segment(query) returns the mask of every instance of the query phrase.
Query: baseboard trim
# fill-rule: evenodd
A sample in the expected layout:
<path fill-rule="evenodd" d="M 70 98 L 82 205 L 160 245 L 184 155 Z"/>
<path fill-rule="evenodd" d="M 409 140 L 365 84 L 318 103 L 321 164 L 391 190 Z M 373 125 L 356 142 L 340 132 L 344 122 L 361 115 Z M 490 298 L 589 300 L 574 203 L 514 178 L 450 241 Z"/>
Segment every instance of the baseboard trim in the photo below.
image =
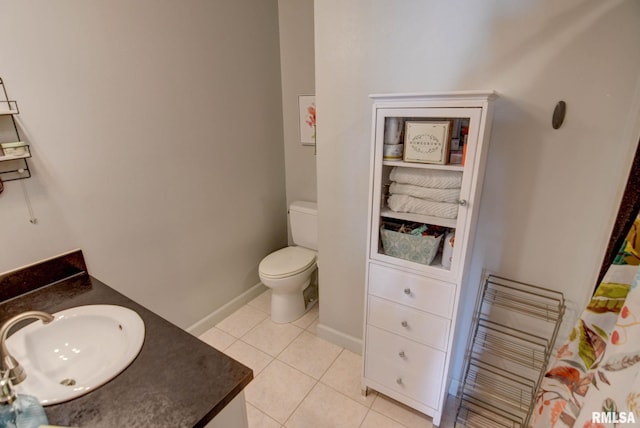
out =
<path fill-rule="evenodd" d="M 363 347 L 362 339 L 357 338 L 327 326 L 325 324 L 319 323 L 317 326 L 317 336 L 360 355 L 362 355 L 362 345 Z"/>
<path fill-rule="evenodd" d="M 268 289 L 265 285 L 259 283 L 230 301 L 199 321 L 187 328 L 186 331 L 195 336 L 198 336 L 210 329 L 244 305 Z"/>

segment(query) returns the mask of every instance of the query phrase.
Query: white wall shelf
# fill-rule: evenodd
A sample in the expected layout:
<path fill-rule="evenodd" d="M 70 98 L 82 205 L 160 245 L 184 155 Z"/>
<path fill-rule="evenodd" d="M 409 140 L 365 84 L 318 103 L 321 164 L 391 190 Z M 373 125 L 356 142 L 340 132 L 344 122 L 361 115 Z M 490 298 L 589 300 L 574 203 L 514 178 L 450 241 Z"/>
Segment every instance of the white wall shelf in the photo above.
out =
<path fill-rule="evenodd" d="M 3 161 L 8 161 L 21 159 L 30 158 L 31 156 L 28 145 L 24 145 L 25 149 L 27 152 L 23 154 L 19 155 L 1 155 L 0 158 L 0 162 Z"/>
<path fill-rule="evenodd" d="M 7 100 L 1 101 L 0 102 L 0 116 L 7 115 L 15 115 L 19 114 L 19 110 L 16 101 L 5 99 Z M 6 99 L 6 90 L 4 93 Z M 0 77 L 0 85 L 2 81 Z M 3 88 L 4 90 L 4 85 Z"/>
<path fill-rule="evenodd" d="M 15 155 L 11 153 L 6 153 L 0 147 L 0 179 L 4 182 L 25 179 L 31 177 L 31 173 L 27 159 L 31 157 L 31 151 L 29 145 L 21 146 L 23 153 Z M 0 85 L 2 88 L 1 94 L 5 97 L 0 102 L 0 120 L 4 121 L 7 116 L 10 120 L 16 137 L 16 141 L 20 142 L 21 140 L 15 117 L 19 112 L 17 101 L 9 100 L 4 82 L 0 77 Z"/>

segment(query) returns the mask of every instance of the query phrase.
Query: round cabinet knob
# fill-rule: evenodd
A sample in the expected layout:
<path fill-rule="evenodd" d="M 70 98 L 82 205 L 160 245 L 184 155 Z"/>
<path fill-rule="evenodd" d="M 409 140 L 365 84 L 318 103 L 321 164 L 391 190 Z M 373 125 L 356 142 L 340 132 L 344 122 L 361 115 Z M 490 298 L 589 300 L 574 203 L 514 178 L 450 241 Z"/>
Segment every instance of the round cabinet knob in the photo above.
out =
<path fill-rule="evenodd" d="M 459 205 L 462 206 L 466 206 L 467 204 L 467 200 L 462 199 L 458 201 Z"/>
<path fill-rule="evenodd" d="M 406 321 L 402 321 L 401 324 L 403 327 L 408 327 L 408 322 Z"/>
<path fill-rule="evenodd" d="M 398 377 L 396 380 L 396 382 L 398 385 L 402 385 L 403 383 L 402 378 Z"/>
<path fill-rule="evenodd" d="M 411 294 L 411 290 L 410 288 L 406 288 L 405 287 L 404 292 L 406 295 L 410 295 Z"/>
<path fill-rule="evenodd" d="M 399 357 L 404 358 L 405 358 L 405 352 L 403 351 L 401 351 L 398 353 Z"/>

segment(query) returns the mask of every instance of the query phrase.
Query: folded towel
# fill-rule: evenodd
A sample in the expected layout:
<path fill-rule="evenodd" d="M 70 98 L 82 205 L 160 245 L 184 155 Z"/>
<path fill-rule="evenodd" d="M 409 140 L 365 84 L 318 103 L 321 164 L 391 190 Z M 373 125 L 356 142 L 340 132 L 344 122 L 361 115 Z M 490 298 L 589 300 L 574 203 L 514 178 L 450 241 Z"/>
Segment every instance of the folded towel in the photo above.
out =
<path fill-rule="evenodd" d="M 447 189 L 456 188 L 460 188 L 462 183 L 462 171 L 439 170 L 418 168 L 400 167 L 394 167 L 390 174 L 390 179 L 395 182 L 414 185 L 431 188 Z"/>
<path fill-rule="evenodd" d="M 423 187 L 414 185 L 392 182 L 389 191 L 392 194 L 402 194 L 412 196 L 418 198 L 441 202 L 458 203 L 460 195 L 460 188 L 452 189 L 444 189 Z"/>
<path fill-rule="evenodd" d="M 388 199 L 388 204 L 390 209 L 396 212 L 414 213 L 440 217 L 444 218 L 453 219 L 457 218 L 458 209 L 459 205 L 451 203 L 431 201 L 410 196 L 398 194 L 392 194 Z"/>

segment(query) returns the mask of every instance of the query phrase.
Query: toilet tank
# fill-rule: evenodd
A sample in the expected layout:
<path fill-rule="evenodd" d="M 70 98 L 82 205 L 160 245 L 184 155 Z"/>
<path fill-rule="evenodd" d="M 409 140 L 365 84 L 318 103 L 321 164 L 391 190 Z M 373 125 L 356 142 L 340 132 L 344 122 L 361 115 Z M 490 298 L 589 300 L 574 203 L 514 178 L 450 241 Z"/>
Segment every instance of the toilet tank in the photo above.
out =
<path fill-rule="evenodd" d="M 315 202 L 295 201 L 289 206 L 289 218 L 293 242 L 296 245 L 317 251 L 317 239 L 318 235 L 317 218 L 317 205 Z"/>

